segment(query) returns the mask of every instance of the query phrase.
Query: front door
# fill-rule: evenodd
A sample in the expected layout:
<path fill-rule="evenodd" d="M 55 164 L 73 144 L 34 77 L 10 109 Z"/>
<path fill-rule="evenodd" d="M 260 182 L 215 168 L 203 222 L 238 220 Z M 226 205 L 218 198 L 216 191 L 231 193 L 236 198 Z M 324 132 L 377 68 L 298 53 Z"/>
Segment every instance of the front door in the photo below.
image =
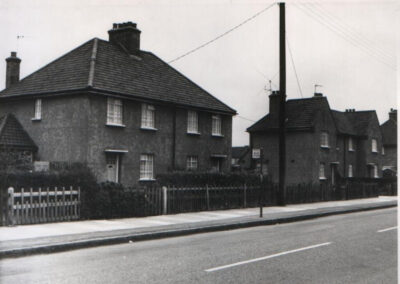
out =
<path fill-rule="evenodd" d="M 107 179 L 107 181 L 119 183 L 119 154 L 117 153 L 107 153 L 106 158 Z"/>

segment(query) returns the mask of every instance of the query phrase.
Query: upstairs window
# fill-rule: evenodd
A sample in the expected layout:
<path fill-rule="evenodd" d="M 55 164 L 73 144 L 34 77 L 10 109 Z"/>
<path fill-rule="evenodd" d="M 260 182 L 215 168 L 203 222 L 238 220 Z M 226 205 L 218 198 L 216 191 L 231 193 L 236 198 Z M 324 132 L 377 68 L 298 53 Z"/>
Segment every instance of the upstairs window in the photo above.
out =
<path fill-rule="evenodd" d="M 187 133 L 199 133 L 198 130 L 198 113 L 195 111 L 189 110 L 188 112 L 187 129 Z"/>
<path fill-rule="evenodd" d="M 329 140 L 328 133 L 326 132 L 322 132 L 320 138 L 320 143 L 321 147 L 329 147 Z"/>
<path fill-rule="evenodd" d="M 353 138 L 350 137 L 348 141 L 348 149 L 349 151 L 353 151 L 355 150 L 354 146 L 354 142 Z"/>
<path fill-rule="evenodd" d="M 150 154 L 144 154 L 140 155 L 140 180 L 153 180 L 154 178 L 154 168 L 153 170 L 154 162 L 154 155 Z"/>
<path fill-rule="evenodd" d="M 372 143 L 371 141 L 372 145 L 371 144 L 372 148 L 372 152 L 377 153 L 378 152 L 377 147 L 377 140 L 376 139 L 372 139 Z"/>
<path fill-rule="evenodd" d="M 353 177 L 353 166 L 350 164 L 348 167 L 348 176 L 349 178 Z"/>
<path fill-rule="evenodd" d="M 198 169 L 198 157 L 196 156 L 187 156 L 187 161 L 186 166 L 187 170 L 192 171 L 194 171 Z"/>
<path fill-rule="evenodd" d="M 32 119 L 37 120 L 41 120 L 42 116 L 42 100 L 40 99 L 36 99 L 35 102 L 34 114 L 34 118 Z"/>
<path fill-rule="evenodd" d="M 217 136 L 222 136 L 221 121 L 221 116 L 219 115 L 212 115 L 212 135 Z"/>
<path fill-rule="evenodd" d="M 123 107 L 121 99 L 109 98 L 107 100 L 107 124 L 110 125 L 122 125 L 123 120 L 122 113 L 122 109 Z"/>
<path fill-rule="evenodd" d="M 325 165 L 324 163 L 320 163 L 319 172 L 319 179 L 326 179 L 325 172 Z"/>
<path fill-rule="evenodd" d="M 141 126 L 143 128 L 151 129 L 155 129 L 155 109 L 153 105 L 146 104 L 142 104 Z"/>

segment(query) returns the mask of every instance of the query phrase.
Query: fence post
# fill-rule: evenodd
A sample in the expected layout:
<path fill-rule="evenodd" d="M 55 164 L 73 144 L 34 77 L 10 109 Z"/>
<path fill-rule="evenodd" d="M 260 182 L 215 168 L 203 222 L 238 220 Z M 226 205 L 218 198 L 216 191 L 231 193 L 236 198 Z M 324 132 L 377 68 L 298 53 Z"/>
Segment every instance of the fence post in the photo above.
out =
<path fill-rule="evenodd" d="M 209 194 L 209 188 L 207 183 L 206 185 L 206 196 L 207 208 L 208 212 L 210 209 Z"/>
<path fill-rule="evenodd" d="M 8 188 L 8 211 L 7 215 L 8 219 L 7 221 L 7 225 L 14 225 L 15 222 L 14 217 L 14 189 L 15 188 L 12 187 Z"/>
<path fill-rule="evenodd" d="M 244 205 L 243 203 L 245 209 L 246 207 L 247 209 L 247 186 L 245 182 L 244 184 Z"/>
<path fill-rule="evenodd" d="M 167 195 L 167 187 L 165 186 L 162 187 L 163 197 L 163 215 L 166 215 L 168 213 L 167 206 L 168 205 L 167 200 L 168 196 Z"/>

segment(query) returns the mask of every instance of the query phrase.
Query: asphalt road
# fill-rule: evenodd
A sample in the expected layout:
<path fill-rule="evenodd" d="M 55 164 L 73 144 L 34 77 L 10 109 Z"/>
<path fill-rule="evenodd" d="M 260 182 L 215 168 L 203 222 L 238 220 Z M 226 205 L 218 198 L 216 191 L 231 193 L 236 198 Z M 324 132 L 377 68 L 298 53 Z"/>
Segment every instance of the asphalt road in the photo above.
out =
<path fill-rule="evenodd" d="M 372 211 L 327 217 L 303 222 L 211 233 L 93 248 L 52 254 L 0 260 L 0 283 L 193 283 L 397 283 L 397 215 L 397 208 Z"/>

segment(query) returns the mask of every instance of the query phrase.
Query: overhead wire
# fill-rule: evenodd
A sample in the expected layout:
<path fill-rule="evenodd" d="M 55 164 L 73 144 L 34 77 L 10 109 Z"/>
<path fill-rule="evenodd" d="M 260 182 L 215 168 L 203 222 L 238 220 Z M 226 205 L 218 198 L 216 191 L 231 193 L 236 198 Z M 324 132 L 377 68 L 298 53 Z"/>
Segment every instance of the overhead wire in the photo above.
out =
<path fill-rule="evenodd" d="M 292 66 L 294 70 L 295 76 L 296 77 L 297 83 L 301 97 L 304 98 L 303 95 L 300 83 L 296 69 L 292 53 L 289 41 L 287 35 L 284 37 L 286 37 L 286 41 L 288 48 L 291 59 Z"/>
<path fill-rule="evenodd" d="M 360 49 L 367 54 L 376 60 L 390 68 L 396 71 L 396 67 L 387 62 L 380 57 L 379 57 L 364 46 L 364 48 L 355 42 L 352 39 L 345 35 L 330 24 L 325 21 L 324 18 L 319 15 L 314 11 L 310 9 L 303 5 L 299 5 L 295 3 L 293 3 L 293 5 L 307 15 L 326 27 L 340 37 L 355 47 Z"/>

